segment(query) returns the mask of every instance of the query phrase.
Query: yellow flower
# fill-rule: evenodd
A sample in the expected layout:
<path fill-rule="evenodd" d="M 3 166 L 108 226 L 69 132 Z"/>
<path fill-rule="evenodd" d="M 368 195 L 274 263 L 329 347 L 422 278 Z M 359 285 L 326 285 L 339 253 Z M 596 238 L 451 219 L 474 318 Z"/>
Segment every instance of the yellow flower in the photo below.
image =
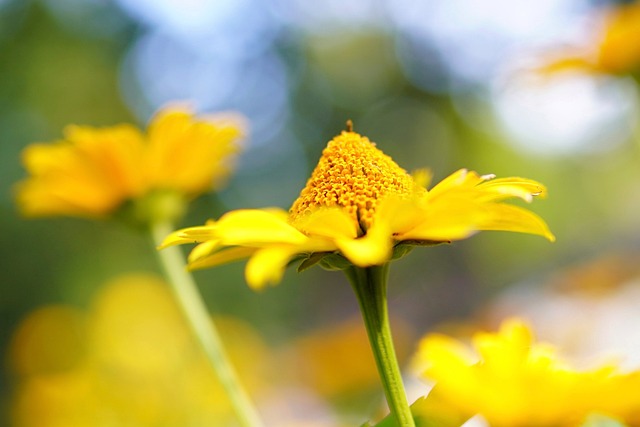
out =
<path fill-rule="evenodd" d="M 138 200 L 154 192 L 172 194 L 177 198 L 188 198 L 200 195 L 219 183 L 230 171 L 230 156 L 238 150 L 238 142 L 243 132 L 240 125 L 222 117 L 196 118 L 188 111 L 176 108 L 168 108 L 159 112 L 152 120 L 146 135 L 131 125 L 124 124 L 102 128 L 83 126 L 70 126 L 65 129 L 63 140 L 50 144 L 33 144 L 23 151 L 23 162 L 30 176 L 17 186 L 17 200 L 23 215 L 36 217 L 59 215 L 86 217 L 104 217 L 112 214 L 127 201 Z"/>
<path fill-rule="evenodd" d="M 421 186 L 429 180 L 424 170 L 413 178 L 366 138 L 348 129 L 330 141 L 305 187 L 289 212 L 276 208 L 232 211 L 205 225 L 178 230 L 166 238 L 162 246 L 199 242 L 189 256 L 190 269 L 204 268 L 249 257 L 245 275 L 248 284 L 256 289 L 279 282 L 286 266 L 294 259 L 305 259 L 300 270 L 319 262 L 326 267 L 344 268 L 350 263 L 359 267 L 382 265 L 405 252 L 408 246 L 440 243 L 466 238 L 480 230 L 502 230 L 538 234 L 550 240 L 554 238 L 544 221 L 527 209 L 502 203 L 506 199 L 516 197 L 530 202 L 534 196 L 544 196 L 547 190 L 536 181 L 520 178 L 495 179 L 465 170 L 459 170 L 429 190 Z"/>
<path fill-rule="evenodd" d="M 613 73 L 621 73 L 636 70 L 640 67 L 640 33 L 640 2 L 635 2 L 626 5 L 622 5 L 610 11 L 606 18 L 606 28 L 600 42 L 597 63 L 600 69 L 606 70 Z"/>
<path fill-rule="evenodd" d="M 432 392 L 439 403 L 467 416 L 481 414 L 492 427 L 522 427 L 529 426 L 578 427 L 590 413 L 597 413 L 628 421 L 639 413 L 640 403 L 637 393 L 630 391 L 639 386 L 640 373 L 618 374 L 614 366 L 607 365 L 588 371 L 581 371 L 571 367 L 559 357 L 555 348 L 548 344 L 535 342 L 532 331 L 521 319 L 510 319 L 503 323 L 498 334 L 478 333 L 473 338 L 475 354 L 459 341 L 439 334 L 432 334 L 422 339 L 416 359 L 420 365 L 426 366 L 423 376 L 436 383 Z"/>
<path fill-rule="evenodd" d="M 365 329 L 358 319 L 355 318 L 313 331 L 298 339 L 293 344 L 293 355 L 299 362 L 294 365 L 301 367 L 299 375 L 304 383 L 310 385 L 315 392 L 334 401 L 362 396 L 376 389 L 378 378 L 375 362 L 369 351 L 369 345 Z M 409 355 L 408 350 L 413 347 L 411 332 L 407 324 L 396 318 L 394 333 L 396 347 L 400 360 L 406 360 Z"/>
<path fill-rule="evenodd" d="M 221 384 L 212 371 L 189 330 L 182 313 L 166 283 L 153 275 L 135 274 L 117 277 L 106 284 L 95 297 L 87 311 L 61 305 L 47 306 L 28 314 L 13 334 L 7 354 L 15 385 L 9 408 L 12 427 L 80 427 L 114 425 L 121 426 L 184 426 L 203 425 L 220 426 L 235 425 L 231 404 Z M 275 370 L 271 351 L 255 330 L 241 320 L 217 317 L 216 322 L 228 347 L 229 355 L 236 363 L 244 381 L 256 395 L 271 396 L 277 388 L 269 374 Z"/>
<path fill-rule="evenodd" d="M 574 48 L 565 48 L 552 60 L 540 69 L 544 72 L 552 72 L 570 69 L 580 69 L 592 72 L 608 74 L 618 74 L 631 73 L 640 69 L 640 20 L 640 2 L 622 4 L 600 12 L 603 23 L 601 32 L 591 40 L 585 41 L 582 46 Z"/>

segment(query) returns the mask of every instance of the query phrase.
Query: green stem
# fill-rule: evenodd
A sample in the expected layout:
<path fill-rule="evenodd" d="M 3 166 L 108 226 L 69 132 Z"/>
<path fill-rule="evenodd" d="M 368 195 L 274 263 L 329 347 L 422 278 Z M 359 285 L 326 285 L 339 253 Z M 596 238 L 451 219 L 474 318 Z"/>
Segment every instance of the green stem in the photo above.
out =
<path fill-rule="evenodd" d="M 209 315 L 192 275 L 188 273 L 182 253 L 176 245 L 156 252 L 174 293 L 183 311 L 194 334 L 199 342 L 224 389 L 240 422 L 243 427 L 260 427 L 264 425 L 259 416 L 247 393 L 242 386 L 224 350 L 218 331 Z M 152 225 L 151 231 L 154 242 L 158 246 L 172 230 L 171 223 L 157 223 Z"/>
<path fill-rule="evenodd" d="M 416 427 L 408 403 L 392 339 L 388 314 L 386 294 L 386 288 L 388 272 L 388 264 L 384 265 L 366 268 L 351 267 L 345 270 L 358 299 L 363 318 L 376 364 L 391 414 L 395 419 L 399 427 Z"/>

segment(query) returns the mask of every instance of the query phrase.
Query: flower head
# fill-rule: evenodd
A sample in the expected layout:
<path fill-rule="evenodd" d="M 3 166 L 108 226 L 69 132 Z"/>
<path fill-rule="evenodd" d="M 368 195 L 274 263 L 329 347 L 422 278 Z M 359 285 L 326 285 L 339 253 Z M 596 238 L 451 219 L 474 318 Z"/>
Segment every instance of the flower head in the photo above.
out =
<path fill-rule="evenodd" d="M 240 125 L 222 117 L 197 118 L 184 109 L 170 108 L 161 111 L 153 118 L 146 135 L 134 127 L 126 124 L 103 128 L 84 126 L 70 126 L 65 129 L 63 140 L 50 144 L 33 144 L 23 151 L 23 162 L 30 176 L 17 186 L 17 200 L 22 212 L 28 216 L 50 216 L 61 215 L 87 217 L 103 217 L 111 215 L 126 202 L 140 199 L 154 192 L 165 192 L 180 198 L 196 197 L 216 185 L 230 172 L 230 156 L 238 150 L 238 142 L 243 132 Z"/>
<path fill-rule="evenodd" d="M 362 235 L 373 225 L 375 211 L 381 200 L 390 195 L 405 197 L 412 195 L 415 185 L 411 176 L 365 137 L 353 132 L 344 132 L 329 142 L 305 187 L 290 209 L 291 220 L 295 222 L 314 212 L 319 207 L 340 207 L 359 228 Z"/>
<path fill-rule="evenodd" d="M 498 333 L 478 333 L 473 338 L 474 353 L 462 343 L 444 335 L 432 334 L 422 339 L 416 359 L 419 365 L 425 366 L 423 377 L 436 382 L 432 392 L 442 404 L 466 416 L 481 414 L 491 426 L 502 427 L 538 426 L 571 427 L 580 425 L 589 414 L 597 413 L 621 419 L 637 421 L 640 407 L 640 399 L 628 390 L 639 386 L 640 372 L 624 374 L 616 372 L 615 366 L 605 365 L 592 370 L 577 370 L 560 358 L 555 347 L 545 343 L 535 342 L 533 333 L 527 324 L 519 319 L 510 319 L 504 322 Z"/>
<path fill-rule="evenodd" d="M 537 234 L 553 240 L 553 236 L 542 219 L 526 209 L 502 203 L 505 199 L 514 197 L 529 201 L 546 193 L 545 187 L 534 181 L 521 178 L 496 179 L 465 170 L 459 170 L 428 191 L 422 184 L 427 181 L 424 171 L 412 177 L 366 138 L 348 129 L 330 141 L 313 173 L 288 213 L 280 209 L 240 210 L 229 212 L 216 221 L 210 221 L 204 226 L 188 228 L 174 232 L 165 241 L 163 246 L 196 242 L 200 244 L 190 253 L 190 268 L 202 268 L 249 257 L 246 272 L 247 283 L 256 289 L 279 281 L 286 266 L 294 259 L 303 259 L 300 270 L 319 262 L 327 268 L 339 268 L 351 265 L 362 267 L 383 265 L 410 245 L 436 244 L 465 238 L 481 230 L 503 230 Z"/>

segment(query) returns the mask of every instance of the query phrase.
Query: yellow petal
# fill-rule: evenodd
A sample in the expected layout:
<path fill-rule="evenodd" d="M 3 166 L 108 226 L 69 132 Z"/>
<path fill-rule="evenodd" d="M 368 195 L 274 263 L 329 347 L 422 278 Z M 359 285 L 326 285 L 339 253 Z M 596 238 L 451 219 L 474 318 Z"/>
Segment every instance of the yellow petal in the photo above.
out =
<path fill-rule="evenodd" d="M 335 241 L 342 254 L 354 264 L 360 267 L 365 267 L 385 264 L 390 258 L 392 253 L 393 241 L 391 233 L 385 223 L 375 223 L 367 232 L 365 236 L 355 239 L 348 239 L 340 238 Z"/>
<path fill-rule="evenodd" d="M 54 169 L 59 169 L 73 158 L 74 154 L 73 149 L 73 145 L 65 141 L 60 141 L 53 144 L 34 143 L 28 146 L 24 149 L 21 156 L 24 166 L 30 174 L 37 175 L 42 175 L 49 172 Z"/>
<path fill-rule="evenodd" d="M 218 240 L 208 240 L 198 245 L 192 249 L 188 256 L 188 262 L 193 263 L 199 260 L 212 254 L 217 251 L 221 248 L 220 241 Z"/>
<path fill-rule="evenodd" d="M 432 180 L 433 174 L 431 170 L 425 168 L 421 168 L 413 171 L 411 175 L 416 186 L 423 189 L 427 188 L 430 184 Z"/>
<path fill-rule="evenodd" d="M 421 340 L 415 363 L 426 371 L 426 375 L 430 378 L 436 381 L 445 380 L 449 383 L 459 383 L 460 378 L 463 377 L 468 386 L 469 367 L 477 362 L 478 358 L 467 346 L 456 340 L 441 334 L 434 333 L 428 335 Z"/>
<path fill-rule="evenodd" d="M 358 229 L 357 225 L 352 219 L 350 215 L 339 208 L 321 208 L 316 210 L 312 213 L 299 218 L 295 221 L 295 227 L 310 235 L 314 235 L 332 238 L 356 238 L 358 234 Z"/>
<path fill-rule="evenodd" d="M 415 227 L 424 220 L 425 211 L 422 207 L 418 197 L 410 199 L 404 199 L 394 196 L 390 196 L 381 201 L 375 215 L 375 224 L 383 222 L 387 225 L 392 234 L 401 234 Z"/>
<path fill-rule="evenodd" d="M 534 196 L 543 198 L 546 197 L 546 190 L 545 186 L 533 180 L 522 178 L 510 177 L 512 178 L 505 178 L 495 179 L 481 183 L 477 187 L 478 190 L 482 190 L 482 199 L 487 201 L 491 200 L 496 201 L 511 197 L 518 197 L 530 203 Z"/>
<path fill-rule="evenodd" d="M 66 215 L 89 217 L 103 217 L 112 212 L 126 200 L 140 195 L 146 189 L 140 163 L 143 144 L 142 134 L 136 129 L 128 125 L 119 125 L 106 128 L 95 128 L 80 126 L 68 126 L 65 130 L 66 139 L 52 144 L 34 144 L 26 148 L 23 153 L 23 161 L 31 176 L 18 186 L 18 201 L 24 213 L 31 216 Z"/>
<path fill-rule="evenodd" d="M 216 228 L 210 225 L 201 226 L 191 227 L 175 231 L 166 237 L 158 249 L 162 249 L 172 245 L 204 242 L 210 240 L 216 239 Z"/>
<path fill-rule="evenodd" d="M 215 222 L 212 226 L 215 230 L 215 235 L 224 245 L 253 246 L 261 246 L 276 243 L 301 244 L 309 240 L 306 236 L 287 222 L 285 211 L 265 210 L 237 210 L 228 213 L 221 217 L 219 221 Z"/>
<path fill-rule="evenodd" d="M 499 333 L 480 332 L 474 335 L 473 340 L 474 346 L 483 360 L 497 369 L 507 371 L 511 370 L 516 371 L 522 366 L 530 355 L 534 338 L 533 333 L 527 324 L 519 318 L 514 318 L 503 321 Z M 536 347 L 540 344 L 536 343 Z"/>
<path fill-rule="evenodd" d="M 233 247 L 219 251 L 207 256 L 202 257 L 194 261 L 189 263 L 189 270 L 195 270 L 211 267 L 247 258 L 257 251 L 257 248 L 237 247 Z"/>
<path fill-rule="evenodd" d="M 396 235 L 396 240 L 419 240 L 446 241 L 462 239 L 468 237 L 476 231 L 484 219 L 484 215 L 479 204 L 468 198 L 462 197 L 442 196 L 436 201 L 425 206 L 419 223 L 414 227 Z"/>
<path fill-rule="evenodd" d="M 146 180 L 141 165 L 143 156 L 144 142 L 144 136 L 139 130 L 129 124 L 121 124 L 109 127 L 99 128 L 75 125 L 67 126 L 64 130 L 65 138 L 74 145 L 74 152 L 82 166 L 76 164 L 76 168 L 86 167 L 94 177 L 101 185 L 119 193 L 121 198 L 138 196 L 148 189 Z"/>
<path fill-rule="evenodd" d="M 546 223 L 537 215 L 530 211 L 520 207 L 506 204 L 496 203 L 490 203 L 483 206 L 483 209 L 486 215 L 482 222 L 479 226 L 478 230 L 494 230 L 518 232 L 533 234 L 542 236 L 553 242 L 556 238 L 550 231 Z"/>
<path fill-rule="evenodd" d="M 433 198 L 442 194 L 445 194 L 453 189 L 460 188 L 471 188 L 488 178 L 480 175 L 473 171 L 469 171 L 466 169 L 460 169 L 447 177 L 434 186 L 429 192 L 429 195 Z"/>
<path fill-rule="evenodd" d="M 290 246 L 282 245 L 280 246 L 274 246 L 258 250 L 250 258 L 247 264 L 245 272 L 245 277 L 248 285 L 255 290 L 262 290 L 266 285 L 279 283 L 284 273 L 284 271 L 290 259 L 298 252 L 296 248 Z"/>
<path fill-rule="evenodd" d="M 173 106 L 160 111 L 152 120 L 149 127 L 149 142 L 147 150 L 145 167 L 150 180 L 157 187 L 176 189 L 189 194 L 197 194 L 209 189 L 230 172 L 232 164 L 229 157 L 239 150 L 239 140 L 244 132 L 236 123 L 232 124 L 229 120 L 224 121 L 210 119 L 204 120 L 195 116 L 186 108 L 177 108 Z"/>
<path fill-rule="evenodd" d="M 584 52 L 577 48 L 572 50 L 570 49 L 555 55 L 549 55 L 548 62 L 536 67 L 532 71 L 538 73 L 543 76 L 552 76 L 555 74 L 570 71 L 579 71 L 585 73 L 593 73 L 597 72 L 597 65 L 591 57 L 590 52 Z"/>

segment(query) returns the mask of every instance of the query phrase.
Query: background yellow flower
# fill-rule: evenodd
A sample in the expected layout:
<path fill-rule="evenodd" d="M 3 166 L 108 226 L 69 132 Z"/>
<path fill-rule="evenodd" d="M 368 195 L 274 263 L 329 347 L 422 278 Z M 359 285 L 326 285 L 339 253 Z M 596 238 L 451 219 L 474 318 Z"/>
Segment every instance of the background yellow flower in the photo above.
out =
<path fill-rule="evenodd" d="M 600 21 L 600 30 L 594 34 L 588 34 L 588 39 L 582 41 L 579 46 L 559 48 L 554 58 L 551 54 L 548 63 L 543 65 L 541 69 L 546 72 L 554 72 L 573 69 L 604 74 L 630 74 L 637 73 L 640 69 L 640 45 L 638 41 L 640 37 L 640 2 L 636 1 L 607 7 L 594 14 L 593 19 Z"/>
<path fill-rule="evenodd" d="M 478 333 L 473 336 L 473 351 L 461 342 L 443 335 L 430 334 L 421 341 L 415 362 L 424 369 L 423 376 L 434 383 L 433 394 L 438 401 L 468 417 L 479 414 L 493 427 L 555 427 L 562 426 L 571 427 L 581 425 L 590 414 L 602 414 L 629 422 L 634 421 L 640 407 L 640 400 L 635 393 L 629 393 L 629 387 L 638 387 L 639 372 L 621 374 L 614 365 L 606 364 L 591 370 L 581 370 L 571 366 L 559 356 L 556 348 L 546 343 L 536 342 L 533 333 L 524 321 L 514 318 L 504 322 L 497 333 Z"/>
<path fill-rule="evenodd" d="M 119 277 L 106 284 L 94 300 L 91 309 L 86 312 L 70 306 L 56 305 L 42 307 L 27 316 L 15 332 L 9 354 L 11 370 L 17 381 L 12 409 L 12 425 L 19 427 L 80 427 L 118 425 L 144 426 L 231 425 L 235 422 L 228 399 L 192 336 L 173 297 L 165 283 L 152 275 L 139 274 Z M 217 319 L 235 362 L 242 368 L 243 380 L 256 395 L 267 396 L 272 369 L 270 350 L 250 326 L 236 319 Z"/>
<path fill-rule="evenodd" d="M 23 162 L 30 176 L 17 186 L 18 205 L 26 216 L 45 216 L 58 215 L 92 217 L 102 217 L 112 214 L 126 202 L 141 198 L 153 192 L 171 192 L 179 199 L 195 197 L 220 184 L 232 168 L 232 155 L 238 152 L 240 139 L 244 131 L 239 116 L 234 120 L 229 116 L 196 117 L 186 109 L 168 108 L 159 112 L 152 120 L 146 135 L 130 125 L 97 128 L 85 126 L 67 126 L 63 140 L 52 144 L 34 144 L 24 149 Z"/>
<path fill-rule="evenodd" d="M 605 18 L 605 27 L 598 48 L 597 67 L 605 72 L 618 73 L 628 73 L 638 71 L 640 68 L 640 33 L 640 3 L 636 2 L 632 2 L 628 4 L 622 4 L 607 11 Z"/>

